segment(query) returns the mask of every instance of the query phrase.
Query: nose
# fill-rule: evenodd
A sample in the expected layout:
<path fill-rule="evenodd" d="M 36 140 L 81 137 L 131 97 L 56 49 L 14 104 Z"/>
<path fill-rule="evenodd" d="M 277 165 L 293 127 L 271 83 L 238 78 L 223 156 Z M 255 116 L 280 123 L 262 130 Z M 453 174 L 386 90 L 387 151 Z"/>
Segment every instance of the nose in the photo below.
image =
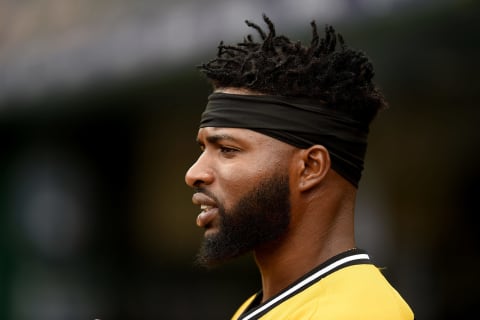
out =
<path fill-rule="evenodd" d="M 190 167 L 186 173 L 185 180 L 186 184 L 193 188 L 193 187 L 197 187 L 203 184 L 211 184 L 213 180 L 213 173 L 211 169 L 207 166 L 206 162 L 206 154 L 204 151 L 200 156 L 194 164 Z"/>

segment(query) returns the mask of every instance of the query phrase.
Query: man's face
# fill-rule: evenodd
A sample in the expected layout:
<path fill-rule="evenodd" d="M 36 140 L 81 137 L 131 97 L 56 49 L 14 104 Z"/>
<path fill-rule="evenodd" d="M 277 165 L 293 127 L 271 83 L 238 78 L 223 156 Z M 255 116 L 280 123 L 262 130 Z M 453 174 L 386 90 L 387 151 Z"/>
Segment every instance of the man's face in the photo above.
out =
<path fill-rule="evenodd" d="M 187 172 L 185 182 L 196 190 L 192 201 L 201 207 L 201 212 L 197 218 L 197 225 L 206 229 L 205 238 L 197 260 L 202 264 L 212 265 L 240 255 L 262 245 L 267 244 L 280 237 L 288 228 L 290 217 L 288 159 L 294 148 L 279 141 L 247 129 L 219 128 L 206 127 L 199 130 L 198 141 L 203 152 L 197 161 Z"/>

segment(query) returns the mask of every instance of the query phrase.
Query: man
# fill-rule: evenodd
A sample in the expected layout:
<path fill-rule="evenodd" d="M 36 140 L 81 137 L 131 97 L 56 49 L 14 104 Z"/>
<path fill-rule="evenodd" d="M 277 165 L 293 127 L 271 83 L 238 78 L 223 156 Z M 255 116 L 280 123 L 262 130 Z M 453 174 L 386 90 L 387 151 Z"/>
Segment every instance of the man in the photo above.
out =
<path fill-rule="evenodd" d="M 197 218 L 197 225 L 205 229 L 204 241 L 197 260 L 208 267 L 253 250 L 262 279 L 262 290 L 246 301 L 234 315 L 232 319 L 390 319 L 413 319 L 413 312 L 372 263 L 365 251 L 356 248 L 354 236 L 354 212 L 356 192 L 363 167 L 369 125 L 378 111 L 387 105 L 372 81 L 374 69 L 363 53 L 349 49 L 331 27 L 326 27 L 324 39 L 320 38 L 312 21 L 313 36 L 310 46 L 306 47 L 276 34 L 273 23 L 264 14 L 264 20 L 270 29 L 267 35 L 258 25 L 246 21 L 247 25 L 257 30 L 262 40 L 257 44 L 250 35 L 234 47 L 220 43 L 217 58 L 199 67 L 213 83 L 214 91 L 203 114 L 197 139 L 202 153 L 186 174 L 186 183 L 194 189 L 193 203 L 200 206 L 201 212 Z"/>

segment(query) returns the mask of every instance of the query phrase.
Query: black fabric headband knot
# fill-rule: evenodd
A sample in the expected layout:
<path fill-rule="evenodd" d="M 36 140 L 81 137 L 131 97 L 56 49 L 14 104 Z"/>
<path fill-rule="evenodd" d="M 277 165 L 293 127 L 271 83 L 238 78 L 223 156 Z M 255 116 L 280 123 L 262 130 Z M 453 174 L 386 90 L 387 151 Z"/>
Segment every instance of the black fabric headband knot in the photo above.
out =
<path fill-rule="evenodd" d="M 362 173 L 367 145 L 368 127 L 331 108 L 303 99 L 264 95 L 253 95 L 214 93 L 209 96 L 206 108 L 202 115 L 200 127 L 217 127 L 250 129 L 269 136 L 299 148 L 307 148 L 317 144 L 322 145 L 329 151 L 332 163 L 332 168 L 350 182 L 357 188 Z"/>

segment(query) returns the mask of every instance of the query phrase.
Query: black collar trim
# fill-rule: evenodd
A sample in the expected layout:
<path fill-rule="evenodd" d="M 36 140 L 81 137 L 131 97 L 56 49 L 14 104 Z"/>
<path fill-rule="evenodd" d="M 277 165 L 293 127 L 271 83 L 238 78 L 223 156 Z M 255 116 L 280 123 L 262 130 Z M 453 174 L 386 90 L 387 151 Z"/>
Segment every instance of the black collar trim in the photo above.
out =
<path fill-rule="evenodd" d="M 359 249 L 352 249 L 339 254 L 329 259 L 312 270 L 293 283 L 281 292 L 260 305 L 256 305 L 261 301 L 262 292 L 260 291 L 247 309 L 237 320 L 250 320 L 259 318 L 284 301 L 304 290 L 328 275 L 338 270 L 348 266 L 360 264 L 372 264 L 366 251 Z"/>

